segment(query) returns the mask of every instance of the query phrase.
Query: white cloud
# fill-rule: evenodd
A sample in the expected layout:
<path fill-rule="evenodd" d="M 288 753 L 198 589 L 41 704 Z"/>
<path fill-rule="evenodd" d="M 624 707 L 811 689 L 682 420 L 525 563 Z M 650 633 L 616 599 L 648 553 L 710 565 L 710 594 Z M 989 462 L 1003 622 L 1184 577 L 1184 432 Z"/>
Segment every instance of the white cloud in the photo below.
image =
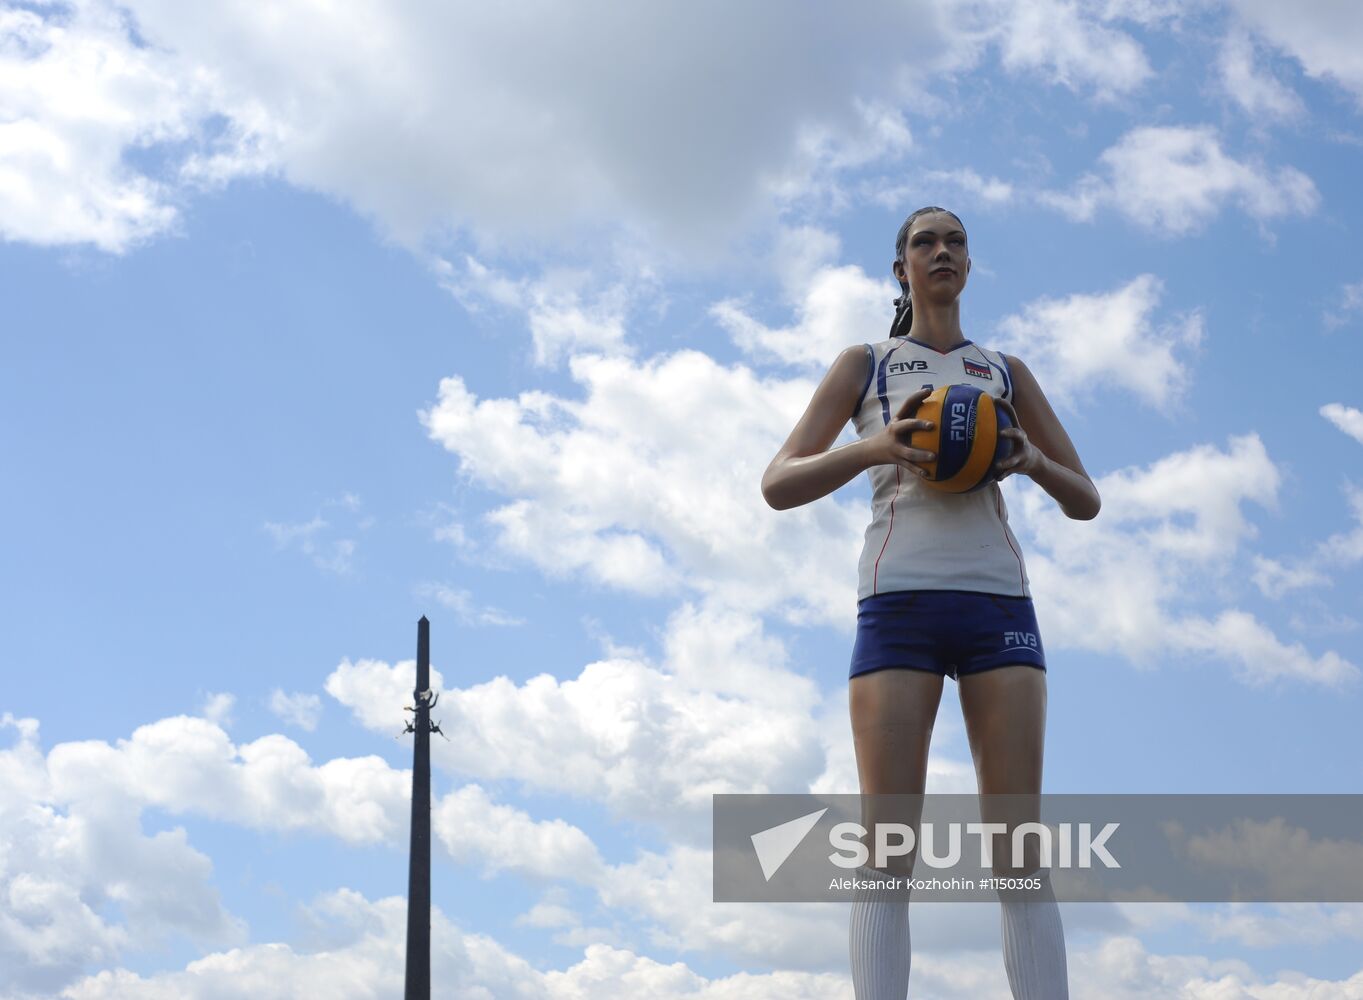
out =
<path fill-rule="evenodd" d="M 1038 487 L 1015 487 L 1033 544 L 1028 547 L 1028 570 L 1039 610 L 1055 643 L 1100 652 L 1118 651 L 1138 664 L 1173 655 L 1228 661 L 1241 681 L 1256 685 L 1283 678 L 1333 686 L 1357 677 L 1358 668 L 1333 651 L 1315 655 L 1299 644 L 1286 643 L 1255 617 L 1233 605 L 1235 563 L 1243 542 L 1258 533 L 1243 511 L 1244 504 L 1275 505 L 1280 476 L 1257 435 L 1232 438 L 1227 450 L 1201 445 L 1165 457 L 1144 468 L 1121 469 L 1095 480 L 1104 502 L 1102 515 L 1090 523 L 1067 521 Z"/>
<path fill-rule="evenodd" d="M 259 944 L 206 955 L 180 970 L 144 976 L 122 969 L 105 971 L 80 981 L 62 994 L 68 1000 L 248 1000 L 261 996 L 306 1000 L 322 995 L 339 1000 L 357 1000 L 401 991 L 406 905 L 399 897 L 370 901 L 353 890 L 341 889 L 314 900 L 306 912 L 328 943 L 311 951 L 283 943 Z M 583 948 L 579 959 L 563 969 L 539 970 L 489 936 L 460 927 L 437 909 L 432 914 L 432 980 L 454 995 L 532 1000 L 590 1000 L 610 996 L 646 996 L 666 1000 L 808 1000 L 850 996 L 851 982 L 845 968 L 845 908 L 837 907 L 840 932 L 836 941 L 824 930 L 828 951 L 837 948 L 838 971 L 796 967 L 709 977 L 678 961 L 663 963 L 629 948 L 593 943 Z M 1245 960 L 1149 952 L 1135 936 L 1113 935 L 1091 948 L 1068 946 L 1072 994 L 1122 1000 L 1170 997 L 1198 1000 L 1353 1000 L 1363 988 L 1363 971 L 1343 980 L 1325 980 L 1286 969 L 1269 978 L 1257 975 Z M 1010 995 L 997 952 L 997 921 L 976 908 L 976 923 L 993 931 L 989 951 L 971 952 L 923 946 L 933 929 L 915 927 L 914 982 L 917 991 L 946 1000 L 1001 1000 Z M 741 924 L 735 920 L 729 932 L 735 937 L 765 937 L 769 925 L 764 919 Z"/>
<path fill-rule="evenodd" d="M 0 23 L 0 92 L 6 95 L 0 144 L 0 196 L 8 237 L 45 243 L 90 242 L 116 252 L 175 224 L 175 201 L 192 188 L 262 173 L 343 200 L 409 248 L 459 233 L 489 248 L 600 247 L 620 238 L 706 259 L 753 225 L 773 222 L 783 205 L 836 189 L 840 173 L 900 159 L 913 143 L 904 114 L 939 99 L 922 93 L 922 74 L 956 77 L 996 48 L 1006 69 L 1107 96 L 1130 92 L 1152 73 L 1140 45 L 1085 6 L 1062 0 L 978 0 L 948 9 L 922 0 L 890 5 L 867 0 L 793 19 L 767 5 L 655 3 L 639 18 L 607 3 L 540 11 L 530 32 L 516 12 L 496 6 L 411 2 L 354 6 L 322 18 L 305 2 L 278 3 L 264 20 L 250 4 L 228 3 L 193 12 L 169 0 L 128 0 L 129 17 L 108 0 L 76 0 L 65 18 L 44 9 L 7 11 Z M 136 168 L 126 154 L 148 148 L 164 166 Z"/>
<path fill-rule="evenodd" d="M 153 50 L 129 45 L 124 18 L 108 4 L 77 2 L 53 16 L 45 11 L 10 6 L 0 9 L 0 237 L 46 245 L 87 241 L 106 251 L 119 252 L 174 225 L 178 217 L 171 188 L 128 165 L 124 156 L 145 146 L 187 138 L 201 109 L 198 80 L 173 71 Z"/>
<path fill-rule="evenodd" d="M 611 283 L 592 294 L 587 289 L 594 282 L 587 272 L 563 269 L 547 271 L 538 278 L 511 279 L 466 254 L 462 269 L 439 257 L 431 262 L 440 284 L 472 312 L 482 312 L 485 302 L 522 315 L 532 334 L 535 363 L 546 367 L 557 363 L 565 354 L 593 351 L 605 353 L 629 353 L 624 338 L 624 321 L 632 297 L 647 287 L 646 275 L 634 275 L 631 281 Z"/>
<path fill-rule="evenodd" d="M 135 809 L 127 809 L 117 797 L 83 798 L 61 811 L 51 806 L 66 799 L 60 776 L 52 772 L 38 745 L 38 722 L 4 714 L 0 727 L 17 729 L 18 743 L 0 752 L 0 829 L 4 830 L 4 850 L 0 852 L 0 994 L 31 990 L 49 996 L 86 967 L 114 961 L 125 949 L 154 947 L 176 934 L 185 934 L 201 943 L 226 944 L 240 938 L 244 929 L 224 910 L 210 882 L 212 866 L 207 857 L 190 847 L 182 829 L 165 830 L 148 837 L 142 833 Z"/>
<path fill-rule="evenodd" d="M 1351 839 L 1318 834 L 1278 816 L 1260 820 L 1241 817 L 1215 829 L 1187 830 L 1176 824 L 1168 832 L 1173 850 L 1203 871 L 1220 870 L 1232 879 L 1242 872 L 1266 893 L 1281 898 L 1310 899 L 1324 892 L 1336 892 L 1341 899 L 1358 890 L 1363 869 L 1363 846 Z"/>
<path fill-rule="evenodd" d="M 524 923 L 528 926 L 556 928 L 550 939 L 556 944 L 576 949 L 584 949 L 590 946 L 603 945 L 618 948 L 626 944 L 616 928 L 597 925 L 584 925 L 575 913 L 570 920 L 566 912 L 561 913 L 542 906 L 538 906 L 527 915 Z M 561 919 L 563 923 L 554 923 Z"/>
<path fill-rule="evenodd" d="M 112 963 L 128 951 L 155 947 L 174 934 L 186 934 L 204 944 L 230 943 L 244 939 L 244 927 L 224 910 L 211 883 L 212 862 L 191 846 L 182 827 L 143 835 L 143 813 L 148 809 L 217 819 L 251 831 L 310 831 L 356 845 L 399 842 L 406 834 L 411 774 L 393 769 L 377 757 L 337 758 L 315 766 L 295 743 L 277 734 L 235 746 L 219 727 L 203 719 L 176 717 L 145 725 L 115 744 L 92 741 L 60 743 L 43 756 L 37 745 L 38 723 L 5 715 L 0 724 L 20 732 L 17 745 L 0 753 L 0 825 L 6 832 L 6 850 L 0 853 L 0 989 L 40 990 L 51 996 L 86 966 Z M 477 785 L 457 789 L 433 802 L 433 831 L 450 858 L 491 871 L 504 868 L 532 878 L 600 882 L 606 871 L 589 839 L 578 829 L 558 819 L 542 821 L 496 802 Z M 400 699 L 383 707 L 400 719 Z"/>
<path fill-rule="evenodd" d="M 1342 286 L 1338 305 L 1326 311 L 1324 321 L 1327 328 L 1332 330 L 1348 324 L 1356 317 L 1363 312 L 1363 281 Z"/>
<path fill-rule="evenodd" d="M 181 971 L 142 976 L 124 969 L 110 969 L 76 983 L 62 994 L 70 1000 L 249 1000 L 260 997 L 305 1000 L 321 996 L 343 1000 L 401 993 L 406 931 L 406 904 L 400 897 L 371 902 L 351 890 L 341 889 L 319 899 L 307 909 L 311 920 L 335 943 L 313 951 L 301 951 L 282 943 L 257 944 L 202 956 Z M 432 912 L 432 979 L 443 988 L 460 994 L 529 999 L 543 995 L 533 988 L 540 973 L 481 934 L 465 934 L 437 910 Z"/>
<path fill-rule="evenodd" d="M 1011 200 L 1014 192 L 1011 184 L 994 177 L 985 178 L 969 167 L 952 170 L 932 170 L 924 173 L 924 181 L 929 184 L 938 185 L 954 185 L 967 194 L 975 196 L 986 204 L 1002 204 Z"/>
<path fill-rule="evenodd" d="M 401 992 L 406 920 L 404 899 L 392 898 L 371 902 L 352 890 L 339 890 L 316 901 L 309 910 L 335 943 L 315 951 L 303 951 L 282 943 L 257 945 L 204 956 L 180 971 L 143 977 L 125 970 L 106 971 L 76 984 L 63 995 L 71 1000 L 249 1000 L 262 996 L 302 1000 L 323 996 L 337 1000 L 356 1000 Z M 849 984 L 846 973 L 782 970 L 708 978 L 679 962 L 662 963 L 630 950 L 594 942 L 583 949 L 579 960 L 566 968 L 542 971 L 485 935 L 463 929 L 437 910 L 432 913 L 431 982 L 450 995 L 518 1000 L 589 1000 L 609 996 L 645 996 L 668 1000 L 752 1000 L 780 997 L 790 1000 L 818 1000 L 847 992 Z"/>
<path fill-rule="evenodd" d="M 1036 376 L 1048 398 L 1073 408 L 1076 404 L 1113 386 L 1130 391 L 1152 407 L 1163 408 L 1178 400 L 1192 378 L 1185 354 L 1201 342 L 1202 318 L 1196 311 L 1156 326 L 1150 319 L 1164 289 L 1161 280 L 1147 273 L 1110 292 L 1093 294 L 1076 293 L 1061 299 L 1042 298 L 1024 305 L 1022 313 L 1005 318 L 999 325 L 1000 336 L 991 345 L 1022 359 Z"/>
<path fill-rule="evenodd" d="M 1290 590 L 1310 587 L 1331 585 L 1334 581 L 1331 571 L 1363 561 L 1363 490 L 1349 483 L 1343 488 L 1354 522 L 1348 530 L 1337 532 L 1317 543 L 1308 555 L 1288 562 L 1259 557 L 1255 559 L 1254 582 L 1266 596 L 1276 597 Z M 1344 433 L 1363 445 L 1363 411 L 1336 402 L 1320 407 L 1319 414 Z M 1327 615 L 1325 621 L 1348 627 L 1351 619 Z"/>
<path fill-rule="evenodd" d="M 1270 168 L 1233 158 L 1224 151 L 1214 130 L 1207 126 L 1143 126 L 1128 131 L 1118 142 L 1101 154 L 1102 174 L 1085 174 L 1070 192 L 1042 192 L 1039 197 L 1078 221 L 1091 221 L 1101 207 L 1115 209 L 1137 224 L 1174 237 L 1199 230 L 1228 204 L 1234 204 L 1256 219 L 1265 220 L 1286 215 L 1313 213 L 1321 200 L 1309 176 L 1292 167 Z"/>
<path fill-rule="evenodd" d="M 337 758 L 315 765 L 298 744 L 276 733 L 248 743 L 233 744 L 222 730 L 204 720 L 176 717 L 139 727 L 130 738 L 114 745 L 93 741 L 59 744 L 47 755 L 51 802 L 132 816 L 146 807 L 228 821 L 244 828 L 266 831 L 303 831 L 331 836 L 353 845 L 397 843 L 406 835 L 411 776 L 377 757 Z M 475 785 L 457 789 L 433 802 L 433 828 L 456 859 L 543 875 L 555 864 L 585 874 L 595 850 L 580 831 L 558 820 L 537 822 L 522 811 L 496 804 L 485 790 Z M 380 733 L 400 732 L 403 700 L 410 702 L 410 688 L 401 692 L 380 686 L 365 718 Z M 521 857 L 513 852 L 516 845 L 539 845 Z M 438 716 L 450 699 L 441 700 Z"/>
<path fill-rule="evenodd" d="M 432 582 L 420 584 L 413 588 L 416 596 L 432 598 L 455 613 L 458 620 L 464 625 L 515 626 L 525 624 L 525 620 L 491 606 L 479 606 L 475 604 L 472 594 L 469 590 Z"/>
<path fill-rule="evenodd" d="M 1190 954 L 1161 954 L 1149 952 L 1137 938 L 1118 935 L 1109 937 L 1093 950 L 1071 953 L 1070 979 L 1076 996 L 1100 996 L 1107 1000 L 1143 1000 L 1150 997 L 1176 997 L 1180 1000 L 1351 1000 L 1363 987 L 1363 971 L 1341 980 L 1326 980 L 1284 969 L 1275 978 L 1267 980 L 1255 973 L 1248 963 L 1239 959 L 1216 959 Z"/>
<path fill-rule="evenodd" d="M 581 829 L 559 819 L 536 821 L 523 811 L 495 802 L 480 785 L 464 786 L 441 798 L 432 810 L 432 828 L 452 859 L 491 872 L 507 869 L 545 881 L 567 879 L 587 884 L 599 884 L 607 875 L 607 868 L 596 847 Z"/>
<path fill-rule="evenodd" d="M 338 758 L 316 767 L 302 748 L 281 734 L 235 745 L 220 727 L 206 720 L 179 716 L 138 727 L 130 738 L 113 745 L 98 741 L 60 743 L 49 752 L 47 762 L 55 802 L 108 803 L 139 808 L 156 807 L 172 814 L 189 813 L 231 821 L 244 827 L 263 830 L 307 830 L 329 833 L 355 844 L 389 841 L 405 819 L 406 780 L 378 757 Z"/>
<path fill-rule="evenodd" d="M 457 376 L 441 380 L 439 402 L 421 416 L 433 438 L 459 457 L 462 473 L 509 500 L 486 515 L 501 547 L 549 572 L 647 594 L 699 593 L 739 610 L 777 609 L 789 620 L 845 624 L 855 598 L 855 562 L 865 524 L 861 508 L 833 500 L 777 514 L 762 501 L 761 473 L 808 401 L 814 385 L 806 380 L 762 380 L 744 366 L 724 368 L 702 353 L 688 350 L 640 361 L 590 355 L 573 357 L 568 369 L 585 391 L 581 400 L 528 391 L 513 399 L 477 399 Z M 718 443 L 723 442 L 723 461 L 716 461 Z"/>
<path fill-rule="evenodd" d="M 106 60 L 134 63 L 168 95 L 156 102 L 109 88 L 120 78 L 106 70 L 85 88 L 90 96 L 112 89 L 106 116 L 125 125 L 100 141 L 105 175 L 116 176 L 118 153 L 145 134 L 195 141 L 183 160 L 187 180 L 220 183 L 242 173 L 274 172 L 300 187 L 343 198 L 407 246 L 448 231 L 471 230 L 489 241 L 552 242 L 618 224 L 675 240 L 709 243 L 771 211 L 768 199 L 788 179 L 899 153 L 908 137 L 898 110 L 875 99 L 902 67 L 956 65 L 960 44 L 948 19 L 925 1 L 896 6 L 860 2 L 795 20 L 764 6 L 654 4 L 644 18 L 607 4 L 540 11 L 530 32 L 516 12 L 498 7 L 414 2 L 353 7 L 320 19 L 308 4 L 281 3 L 266 20 L 249 4 L 222 4 L 191 17 L 182 5 L 161 0 L 133 0 L 128 4 L 145 47 L 135 45 L 107 2 L 83 0 L 80 17 L 101 23 Z M 38 62 L 20 45 L 10 63 L 38 93 Z M 76 77 L 77 54 L 64 43 L 48 77 Z M 28 34 L 57 35 L 34 14 L 23 25 Z M 44 129 L 57 112 L 39 103 L 34 117 Z M 193 100 L 180 97 L 178 80 L 194 83 Z M 226 119 L 213 136 L 206 124 L 213 113 Z"/>
<path fill-rule="evenodd" d="M 1314 654 L 1298 643 L 1287 643 L 1277 638 L 1272 630 L 1247 612 L 1239 610 L 1222 610 L 1213 619 L 1197 616 L 1184 617 L 1171 632 L 1171 647 L 1182 653 L 1229 660 L 1235 668 L 1237 677 L 1247 683 L 1256 685 L 1284 679 L 1334 686 L 1358 679 L 1359 671 L 1355 664 L 1331 650 L 1319 655 Z"/>
<path fill-rule="evenodd" d="M 1254 571 L 1252 580 L 1265 596 L 1275 599 L 1292 590 L 1321 585 L 1328 582 L 1328 578 L 1318 571 L 1306 566 L 1288 566 L 1276 560 L 1256 555 L 1253 559 Z"/>
<path fill-rule="evenodd" d="M 901 110 L 880 101 L 865 101 L 858 98 L 853 102 L 859 117 L 854 131 L 837 133 L 818 123 L 800 128 L 797 139 L 798 157 L 787 167 L 769 174 L 765 180 L 771 196 L 786 214 L 845 210 L 852 202 L 851 194 L 845 189 L 842 180 L 844 174 L 872 164 L 891 166 L 901 162 L 914 145 L 912 134 Z M 931 99 L 915 95 L 910 99 L 914 105 L 926 105 Z"/>
<path fill-rule="evenodd" d="M 1101 17 L 1105 20 L 1126 19 L 1147 27 L 1158 25 L 1166 21 L 1177 22 L 1183 14 L 1188 12 L 1187 0 L 1100 0 L 1102 8 Z"/>
<path fill-rule="evenodd" d="M 1302 0 L 1289 5 L 1269 0 L 1232 0 L 1232 5 L 1248 24 L 1268 41 L 1296 58 L 1309 76 L 1329 80 L 1346 88 L 1363 107 L 1363 62 L 1357 55 L 1363 47 L 1363 8 L 1357 4 L 1335 0 Z"/>
<path fill-rule="evenodd" d="M 1290 618 L 1290 624 L 1296 631 L 1317 636 L 1353 632 L 1359 628 L 1360 622 L 1349 615 L 1340 613 L 1319 598 L 1308 598 L 1302 602 L 1306 607 L 1305 611 L 1295 611 Z"/>
<path fill-rule="evenodd" d="M 743 302 L 732 299 L 716 303 L 709 312 L 731 336 L 736 346 L 759 360 L 816 369 L 821 376 L 841 350 L 859 336 L 871 343 L 885 338 L 894 313 L 893 300 L 898 294 L 898 285 L 890 279 L 888 262 L 885 278 L 871 278 L 858 266 L 832 264 L 841 249 L 834 235 L 811 227 L 783 230 L 774 249 L 773 268 L 782 280 L 787 300 L 794 308 L 797 320 L 791 327 L 771 328 L 750 316 Z M 894 257 L 892 250 L 886 254 L 887 262 Z"/>
<path fill-rule="evenodd" d="M 322 709 L 320 697 L 314 694 L 298 692 L 290 694 L 277 688 L 272 691 L 269 703 L 270 710 L 285 723 L 296 726 L 308 732 L 315 731 Z"/>
<path fill-rule="evenodd" d="M 1345 488 L 1345 493 L 1349 503 L 1354 520 L 1354 524 L 1350 530 L 1333 534 L 1318 545 L 1314 558 L 1319 566 L 1325 567 L 1349 565 L 1363 560 L 1363 489 L 1350 485 Z"/>
<path fill-rule="evenodd" d="M 1256 66 L 1255 46 L 1249 35 L 1241 29 L 1229 33 L 1222 43 L 1217 60 L 1217 67 L 1221 84 L 1227 95 L 1237 103 L 1245 113 L 1255 118 L 1283 120 L 1304 114 L 1305 109 L 1301 100 L 1292 89 L 1281 82 L 1269 72 Z"/>
<path fill-rule="evenodd" d="M 231 724 L 231 715 L 236 700 L 233 694 L 222 692 L 212 692 L 206 695 L 201 713 L 204 718 L 211 722 L 224 728 L 229 728 Z"/>
<path fill-rule="evenodd" d="M 1320 414 L 1341 431 L 1363 445 L 1363 412 L 1356 408 L 1337 403 L 1324 404 L 1320 409 Z"/>
<path fill-rule="evenodd" d="M 1004 67 L 1011 70 L 1040 71 L 1055 82 L 1076 90 L 1080 85 L 1093 86 L 1101 98 L 1133 91 L 1152 75 L 1152 70 L 1140 45 L 1129 36 L 1085 15 L 1084 6 L 1067 0 L 1026 0 L 982 5 L 981 10 L 995 24 Z"/>
<path fill-rule="evenodd" d="M 320 537 L 331 525 L 319 516 L 314 516 L 310 521 L 294 524 L 270 522 L 265 522 L 264 528 L 274 540 L 278 549 L 296 547 L 319 568 L 325 571 L 344 576 L 352 572 L 356 543 L 351 539 L 345 538 L 325 539 Z"/>
<path fill-rule="evenodd" d="M 363 502 L 359 496 L 348 491 L 343 493 L 338 497 L 327 501 L 328 504 L 340 506 L 352 512 L 357 512 L 362 508 Z"/>
<path fill-rule="evenodd" d="M 970 166 L 923 170 L 906 182 L 902 181 L 903 169 L 891 177 L 879 176 L 860 181 L 858 190 L 863 201 L 883 206 L 898 214 L 927 203 L 956 205 L 959 197 L 966 205 L 975 204 L 985 208 L 1010 203 L 1017 193 L 1013 184 L 993 176 L 984 176 Z M 891 252 L 887 253 L 885 273 L 890 274 L 888 262 L 893 258 L 891 239 Z M 944 192 L 954 192 L 949 199 Z"/>
<path fill-rule="evenodd" d="M 1363 906 L 1308 904 L 1301 903 L 1269 907 L 1235 904 L 1217 908 L 1205 914 L 1200 923 L 1200 931 L 1215 940 L 1231 940 L 1250 948 L 1280 948 L 1285 945 L 1299 943 L 1319 946 L 1331 941 L 1344 940 L 1363 940 Z"/>

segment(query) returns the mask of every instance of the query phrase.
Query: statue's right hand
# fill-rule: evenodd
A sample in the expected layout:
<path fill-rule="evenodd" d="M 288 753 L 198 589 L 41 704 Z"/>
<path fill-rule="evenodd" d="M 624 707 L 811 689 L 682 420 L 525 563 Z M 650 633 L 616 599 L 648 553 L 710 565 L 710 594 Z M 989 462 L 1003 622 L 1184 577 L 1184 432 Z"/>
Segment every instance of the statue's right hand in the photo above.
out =
<path fill-rule="evenodd" d="M 921 476 L 926 476 L 927 472 L 918 463 L 935 461 L 936 454 L 932 451 L 911 447 L 908 442 L 912 432 L 916 430 L 931 430 L 934 426 L 932 421 L 919 419 L 913 416 L 923 401 L 934 390 L 927 386 L 910 394 L 899 408 L 895 416 L 875 438 L 874 464 L 893 464 Z"/>

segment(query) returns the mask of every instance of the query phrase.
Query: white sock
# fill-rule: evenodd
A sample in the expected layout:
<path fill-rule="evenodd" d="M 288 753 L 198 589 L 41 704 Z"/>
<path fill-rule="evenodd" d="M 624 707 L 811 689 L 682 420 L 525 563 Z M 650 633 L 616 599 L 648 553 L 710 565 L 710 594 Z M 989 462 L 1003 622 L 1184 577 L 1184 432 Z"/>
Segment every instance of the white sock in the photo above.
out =
<path fill-rule="evenodd" d="M 1000 893 L 1004 965 L 1014 1000 L 1068 1000 L 1068 987 L 1066 954 L 1060 912 L 1050 883 L 1049 872 L 1043 868 L 1036 873 L 1041 879 L 1041 890 L 1016 890 Z"/>
<path fill-rule="evenodd" d="M 911 960 L 908 900 L 903 894 L 902 883 L 899 892 L 885 888 L 859 888 L 854 890 L 850 929 L 851 966 L 856 1000 L 906 1000 Z M 859 879 L 886 879 L 890 874 L 863 866 L 854 871 Z"/>

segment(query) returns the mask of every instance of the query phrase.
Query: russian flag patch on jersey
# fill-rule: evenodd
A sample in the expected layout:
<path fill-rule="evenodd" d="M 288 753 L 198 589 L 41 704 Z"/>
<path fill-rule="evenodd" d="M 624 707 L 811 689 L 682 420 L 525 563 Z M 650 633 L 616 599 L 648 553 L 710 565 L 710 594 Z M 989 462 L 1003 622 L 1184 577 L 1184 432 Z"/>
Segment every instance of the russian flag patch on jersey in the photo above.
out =
<path fill-rule="evenodd" d="M 968 359 L 962 359 L 966 375 L 992 380 L 992 374 L 989 367 L 978 363 Z"/>

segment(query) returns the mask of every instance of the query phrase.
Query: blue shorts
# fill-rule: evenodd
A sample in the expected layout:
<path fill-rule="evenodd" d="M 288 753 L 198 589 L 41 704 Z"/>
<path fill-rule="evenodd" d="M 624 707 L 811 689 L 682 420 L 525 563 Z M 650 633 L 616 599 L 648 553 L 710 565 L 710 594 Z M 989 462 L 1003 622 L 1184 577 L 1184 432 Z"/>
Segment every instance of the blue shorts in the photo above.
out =
<path fill-rule="evenodd" d="M 851 661 L 850 677 L 886 668 L 901 668 L 923 670 L 954 678 L 1019 663 L 1045 670 L 1044 652 L 1031 598 L 952 590 L 891 591 L 859 600 L 856 638 Z"/>

